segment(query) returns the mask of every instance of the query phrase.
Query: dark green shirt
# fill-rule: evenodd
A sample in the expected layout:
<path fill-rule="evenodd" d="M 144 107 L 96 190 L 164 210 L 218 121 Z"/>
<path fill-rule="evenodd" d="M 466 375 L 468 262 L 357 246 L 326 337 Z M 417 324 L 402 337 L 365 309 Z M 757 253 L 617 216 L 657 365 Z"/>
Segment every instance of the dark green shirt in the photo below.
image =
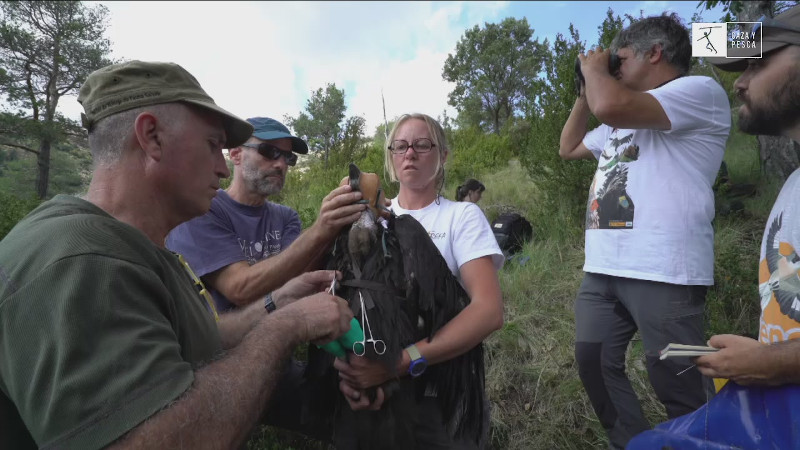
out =
<path fill-rule="evenodd" d="M 59 195 L 32 211 L 0 243 L 0 448 L 46 447 L 91 449 L 106 446 L 170 403 L 191 386 L 195 367 L 214 358 L 222 349 L 215 321 L 175 254 L 156 246 L 140 231 L 117 220 L 89 202 L 74 197 Z"/>

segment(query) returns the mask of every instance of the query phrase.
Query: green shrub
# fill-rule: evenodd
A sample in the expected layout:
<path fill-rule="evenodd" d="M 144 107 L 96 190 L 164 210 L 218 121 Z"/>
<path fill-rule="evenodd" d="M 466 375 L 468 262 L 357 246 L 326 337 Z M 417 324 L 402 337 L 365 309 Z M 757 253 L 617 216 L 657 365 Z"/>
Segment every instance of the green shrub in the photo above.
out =
<path fill-rule="evenodd" d="M 473 128 L 451 131 L 448 143 L 451 149 L 448 158 L 446 178 L 457 186 L 469 178 L 477 178 L 483 173 L 505 166 L 514 155 L 509 135 L 486 134 L 474 126 Z M 454 197 L 454 193 L 450 193 L 449 198 Z"/>
<path fill-rule="evenodd" d="M 583 47 L 577 32 L 571 28 L 569 37 L 558 34 L 552 45 L 553 56 L 545 62 L 548 84 L 542 88 L 538 101 L 539 113 L 530 115 L 530 126 L 528 134 L 521 139 L 522 152 L 520 158 L 523 165 L 530 173 L 541 194 L 539 213 L 533 216 L 531 221 L 536 229 L 552 228 L 559 236 L 576 238 L 582 234 L 588 190 L 598 163 L 593 160 L 565 161 L 560 158 L 559 153 L 561 131 L 569 115 L 577 95 L 574 84 L 574 66 L 577 55 Z M 598 126 L 597 120 L 591 119 L 588 129 Z"/>
<path fill-rule="evenodd" d="M 22 199 L 8 193 L 0 191 L 0 241 L 4 238 L 18 222 L 39 205 L 40 201 L 34 197 L 30 197 L 26 199 Z"/>

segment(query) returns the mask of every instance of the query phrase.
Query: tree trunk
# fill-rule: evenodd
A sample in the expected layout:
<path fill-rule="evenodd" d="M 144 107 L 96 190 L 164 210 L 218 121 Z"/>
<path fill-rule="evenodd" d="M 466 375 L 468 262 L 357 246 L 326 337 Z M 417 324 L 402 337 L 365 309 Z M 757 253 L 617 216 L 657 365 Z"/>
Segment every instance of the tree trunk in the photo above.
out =
<path fill-rule="evenodd" d="M 787 137 L 769 136 L 763 136 L 761 135 L 757 137 L 762 165 L 762 169 L 767 176 L 774 177 L 784 180 L 797 168 L 800 167 L 800 145 Z"/>
<path fill-rule="evenodd" d="M 57 88 L 57 83 L 59 75 L 60 45 L 60 39 L 57 35 L 54 40 L 54 46 L 52 58 L 53 66 L 52 71 L 49 75 L 45 104 L 44 127 L 44 134 L 41 138 L 39 152 L 37 160 L 38 167 L 37 182 L 37 193 L 40 199 L 44 200 L 47 196 L 49 184 L 49 175 L 51 148 L 52 143 L 55 139 L 53 133 L 56 110 L 60 97 Z"/>
<path fill-rule="evenodd" d="M 38 170 L 37 175 L 37 194 L 40 199 L 45 199 L 47 195 L 49 180 L 50 153 L 51 149 L 51 141 L 49 138 L 45 138 L 40 141 L 39 151 L 37 159 Z"/>
<path fill-rule="evenodd" d="M 767 177 L 785 180 L 796 168 L 800 167 L 800 147 L 791 138 L 780 136 L 768 136 L 758 135 L 757 139 L 761 163 L 761 169 Z M 761 16 L 773 16 L 774 1 L 742 1 L 743 9 L 738 15 L 739 21 L 757 21 Z"/>

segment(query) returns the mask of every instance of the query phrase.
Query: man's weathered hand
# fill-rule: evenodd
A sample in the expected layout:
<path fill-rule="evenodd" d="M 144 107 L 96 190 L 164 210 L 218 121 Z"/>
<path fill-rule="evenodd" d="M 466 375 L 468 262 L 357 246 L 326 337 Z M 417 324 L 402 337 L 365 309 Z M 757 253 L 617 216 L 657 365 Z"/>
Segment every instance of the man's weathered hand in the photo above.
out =
<path fill-rule="evenodd" d="M 273 297 L 277 303 L 281 306 L 287 305 L 301 298 L 317 293 L 326 291 L 330 287 L 334 276 L 337 280 L 341 279 L 341 273 L 333 270 L 318 270 L 304 273 L 290 280 L 280 288 L 273 293 Z"/>
<path fill-rule="evenodd" d="M 350 329 L 350 324 L 353 314 L 345 300 L 327 293 L 321 292 L 298 300 L 277 311 L 276 315 L 293 317 L 297 324 L 295 337 L 298 342 L 313 342 L 319 344 L 324 344 L 332 341 L 342 335 Z"/>
<path fill-rule="evenodd" d="M 726 334 L 713 336 L 708 342 L 710 346 L 721 349 L 714 353 L 695 358 L 695 363 L 702 374 L 709 377 L 724 378 L 732 380 L 741 385 L 756 384 L 775 384 L 771 379 L 769 364 L 765 364 L 761 357 L 768 346 L 748 337 Z"/>
<path fill-rule="evenodd" d="M 581 70 L 585 78 L 594 75 L 601 74 L 609 75 L 609 65 L 610 51 L 599 46 L 594 49 L 588 50 L 585 55 L 580 53 L 578 57 L 581 63 Z"/>
<path fill-rule="evenodd" d="M 357 220 L 363 211 L 367 208 L 366 204 L 356 202 L 362 199 L 361 191 L 352 192 L 352 188 L 348 185 L 340 186 L 331 191 L 323 200 L 320 211 L 316 221 L 312 226 L 319 233 L 328 240 L 332 240 L 338 233 L 342 227 L 351 224 Z"/>
<path fill-rule="evenodd" d="M 389 218 L 391 214 L 389 210 L 391 206 L 392 202 L 389 198 L 384 198 L 384 203 L 385 209 L 381 209 L 378 214 L 387 219 Z M 349 185 L 350 179 L 349 177 L 344 177 L 340 182 L 339 186 Z"/>

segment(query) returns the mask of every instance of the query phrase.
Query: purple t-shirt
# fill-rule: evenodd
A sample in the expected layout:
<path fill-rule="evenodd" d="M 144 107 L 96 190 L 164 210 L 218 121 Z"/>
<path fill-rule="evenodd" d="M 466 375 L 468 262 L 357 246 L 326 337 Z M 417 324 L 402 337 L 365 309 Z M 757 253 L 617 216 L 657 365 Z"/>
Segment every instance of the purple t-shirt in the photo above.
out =
<path fill-rule="evenodd" d="M 268 202 L 261 206 L 252 206 L 241 204 L 232 199 L 224 190 L 220 189 L 211 204 L 209 212 L 182 224 L 172 230 L 166 238 L 166 248 L 183 255 L 197 276 L 201 277 L 236 262 L 246 261 L 251 265 L 279 253 L 290 245 L 301 233 L 301 223 L 297 212 L 286 206 Z M 220 312 L 229 310 L 235 307 L 226 297 L 217 291 L 208 287 Z"/>

